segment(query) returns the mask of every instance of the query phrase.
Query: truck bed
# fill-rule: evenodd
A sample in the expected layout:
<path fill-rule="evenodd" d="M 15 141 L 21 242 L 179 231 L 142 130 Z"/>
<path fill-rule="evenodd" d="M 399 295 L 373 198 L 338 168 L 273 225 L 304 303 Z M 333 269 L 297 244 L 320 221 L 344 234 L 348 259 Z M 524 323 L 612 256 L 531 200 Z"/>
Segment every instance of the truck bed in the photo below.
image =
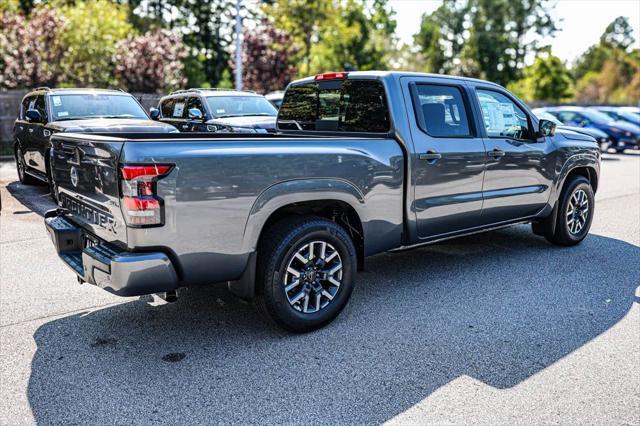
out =
<path fill-rule="evenodd" d="M 388 250 L 401 244 L 403 219 L 404 154 L 396 139 L 362 135 L 350 136 L 275 134 L 131 134 L 117 135 L 83 134 L 54 134 L 52 157 L 54 177 L 67 218 L 87 232 L 123 250 L 134 252 L 161 251 L 171 258 L 181 283 L 190 285 L 233 280 L 241 275 L 251 254 L 255 252 L 263 225 L 276 210 L 293 203 L 303 203 L 308 200 L 347 204 L 362 220 L 362 231 L 366 236 L 365 255 Z M 138 228 L 124 225 L 118 169 L 125 164 L 167 164 L 173 167 L 170 173 L 157 182 L 157 192 L 163 201 L 164 219 L 160 226 Z M 72 181 L 72 167 L 77 175 L 76 186 Z"/>

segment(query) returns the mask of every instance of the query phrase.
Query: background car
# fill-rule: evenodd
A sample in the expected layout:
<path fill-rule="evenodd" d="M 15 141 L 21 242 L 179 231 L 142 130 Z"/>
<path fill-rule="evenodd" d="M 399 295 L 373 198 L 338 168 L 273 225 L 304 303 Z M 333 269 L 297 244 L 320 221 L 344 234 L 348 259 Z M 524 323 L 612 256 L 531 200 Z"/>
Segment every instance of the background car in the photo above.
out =
<path fill-rule="evenodd" d="M 614 120 L 625 121 L 636 125 L 640 125 L 640 115 L 634 113 L 626 110 L 621 109 L 620 107 L 599 106 L 597 107 L 590 107 L 609 116 Z"/>
<path fill-rule="evenodd" d="M 622 152 L 626 149 L 640 149 L 640 127 L 627 122 L 617 120 L 613 120 L 607 115 L 593 109 L 581 107 L 565 106 L 567 107 L 555 107 L 545 108 L 544 111 L 549 112 L 563 122 L 568 125 L 587 128 L 594 128 L 604 131 L 611 139 L 613 148 L 618 152 Z"/>
<path fill-rule="evenodd" d="M 50 183 L 49 157 L 51 146 L 49 139 L 54 132 L 79 132 L 86 133 L 107 132 L 111 133 L 124 132 L 177 132 L 176 128 L 168 124 L 152 121 L 140 103 L 131 94 L 118 90 L 88 89 L 51 89 L 44 87 L 27 93 L 22 100 L 18 117 L 15 121 L 13 129 L 14 151 L 19 179 L 24 184 L 34 184 L 40 182 Z M 51 187 L 54 198 L 56 192 Z"/>
<path fill-rule="evenodd" d="M 279 109 L 282 103 L 284 95 L 284 91 L 275 91 L 277 92 L 272 92 L 265 95 L 265 98 L 270 102 L 278 109 Z"/>
<path fill-rule="evenodd" d="M 536 108 L 531 111 L 540 119 L 545 119 L 556 123 L 558 129 L 564 129 L 592 136 L 597 142 L 600 148 L 601 152 L 606 152 L 611 144 L 611 140 L 606 133 L 594 127 L 586 127 L 568 126 L 558 119 L 558 118 L 541 108 Z"/>
<path fill-rule="evenodd" d="M 277 110 L 265 97 L 254 92 L 216 89 L 189 89 L 175 91 L 161 99 L 157 109 L 152 109 L 151 113 L 153 117 L 163 122 L 173 125 L 182 132 L 224 132 L 257 133 L 275 132 Z"/>

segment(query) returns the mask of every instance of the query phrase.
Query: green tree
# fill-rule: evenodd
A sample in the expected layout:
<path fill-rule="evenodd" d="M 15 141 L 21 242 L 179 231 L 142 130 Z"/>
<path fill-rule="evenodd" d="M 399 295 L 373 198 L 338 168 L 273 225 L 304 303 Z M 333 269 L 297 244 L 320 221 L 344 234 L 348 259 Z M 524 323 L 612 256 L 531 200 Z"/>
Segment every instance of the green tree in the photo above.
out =
<path fill-rule="evenodd" d="M 638 103 L 640 99 L 640 49 L 634 48 L 635 40 L 632 35 L 633 31 L 626 17 L 618 17 L 607 26 L 600 39 L 599 43 L 588 48 L 576 61 L 572 70 L 576 83 L 576 100 L 588 102 L 627 102 Z"/>
<path fill-rule="evenodd" d="M 573 81 L 570 72 L 562 61 L 556 56 L 554 56 L 547 52 L 544 52 L 536 57 L 533 64 L 525 68 L 523 72 L 524 78 L 518 81 L 511 83 L 508 87 L 521 98 L 528 101 L 544 101 L 556 103 L 571 97 Z"/>
<path fill-rule="evenodd" d="M 274 27 L 284 30 L 291 36 L 294 42 L 302 47 L 298 55 L 299 69 L 302 75 L 311 75 L 312 46 L 321 42 L 322 34 L 326 26 L 332 24 L 329 20 L 334 4 L 333 0 L 275 0 L 263 6 L 263 13 L 273 21 Z"/>
<path fill-rule="evenodd" d="M 541 39 L 554 34 L 557 29 L 546 0 L 444 0 L 443 4 L 435 12 L 423 16 L 420 31 L 416 34 L 415 39 L 430 71 L 483 77 L 504 85 L 519 79 L 527 56 L 542 49 Z"/>
<path fill-rule="evenodd" d="M 364 0 L 348 0 L 344 2 L 339 2 L 332 8 L 331 25 L 326 25 L 322 30 L 319 41 L 312 48 L 313 59 L 311 68 L 313 72 L 321 72 L 331 70 L 363 70 L 384 69 L 388 68 L 389 58 L 389 52 L 394 50 L 396 41 L 394 35 L 396 23 L 386 1 L 378 0 L 371 2 Z"/>
<path fill-rule="evenodd" d="M 65 27 L 60 36 L 62 43 L 66 46 L 66 51 L 59 65 L 62 70 L 64 85 L 71 86 L 108 87 L 117 85 L 113 70 L 113 58 L 117 51 L 117 45 L 119 41 L 135 34 L 134 29 L 128 21 L 128 5 L 120 5 L 108 0 L 94 0 L 86 2 L 78 2 L 74 5 L 68 5 L 61 8 L 61 13 L 65 18 Z"/>
<path fill-rule="evenodd" d="M 186 70 L 190 86 L 218 86 L 227 70 L 234 39 L 233 30 L 235 24 L 236 0 L 130 0 L 134 15 L 131 19 L 138 27 L 144 31 L 158 26 L 177 31 L 183 34 L 183 40 L 189 48 L 189 55 L 186 59 Z M 241 11 L 243 17 L 250 16 L 251 12 L 245 7 Z"/>

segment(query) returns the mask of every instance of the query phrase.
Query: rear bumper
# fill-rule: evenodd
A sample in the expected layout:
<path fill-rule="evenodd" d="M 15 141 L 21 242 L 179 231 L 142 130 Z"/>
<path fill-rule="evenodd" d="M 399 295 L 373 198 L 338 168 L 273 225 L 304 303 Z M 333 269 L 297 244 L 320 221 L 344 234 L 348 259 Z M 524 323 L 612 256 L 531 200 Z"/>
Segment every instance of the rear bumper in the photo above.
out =
<path fill-rule="evenodd" d="M 51 210 L 45 213 L 45 226 L 60 258 L 83 280 L 120 296 L 134 296 L 164 292 L 175 290 L 178 286 L 178 279 L 174 268 L 169 258 L 162 252 L 143 253 L 135 253 L 120 249 L 100 239 L 95 246 L 84 247 L 85 231 L 63 215 L 61 210 Z"/>

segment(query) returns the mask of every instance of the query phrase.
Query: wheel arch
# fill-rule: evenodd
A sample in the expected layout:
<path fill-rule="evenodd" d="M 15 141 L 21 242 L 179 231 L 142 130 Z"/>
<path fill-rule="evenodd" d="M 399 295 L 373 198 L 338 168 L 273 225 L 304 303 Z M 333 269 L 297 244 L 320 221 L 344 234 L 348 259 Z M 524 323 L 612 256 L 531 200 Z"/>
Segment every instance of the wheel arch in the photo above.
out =
<path fill-rule="evenodd" d="M 253 251 L 257 249 L 260 239 L 268 227 L 284 217 L 291 215 L 313 215 L 326 218 L 337 223 L 345 229 L 352 238 L 358 252 L 359 266 L 364 256 L 364 224 L 367 220 L 365 206 L 365 198 L 361 191 L 350 182 L 339 179 L 301 179 L 282 182 L 272 186 L 261 193 L 255 201 L 252 207 L 245 227 L 244 244 L 248 251 Z"/>

